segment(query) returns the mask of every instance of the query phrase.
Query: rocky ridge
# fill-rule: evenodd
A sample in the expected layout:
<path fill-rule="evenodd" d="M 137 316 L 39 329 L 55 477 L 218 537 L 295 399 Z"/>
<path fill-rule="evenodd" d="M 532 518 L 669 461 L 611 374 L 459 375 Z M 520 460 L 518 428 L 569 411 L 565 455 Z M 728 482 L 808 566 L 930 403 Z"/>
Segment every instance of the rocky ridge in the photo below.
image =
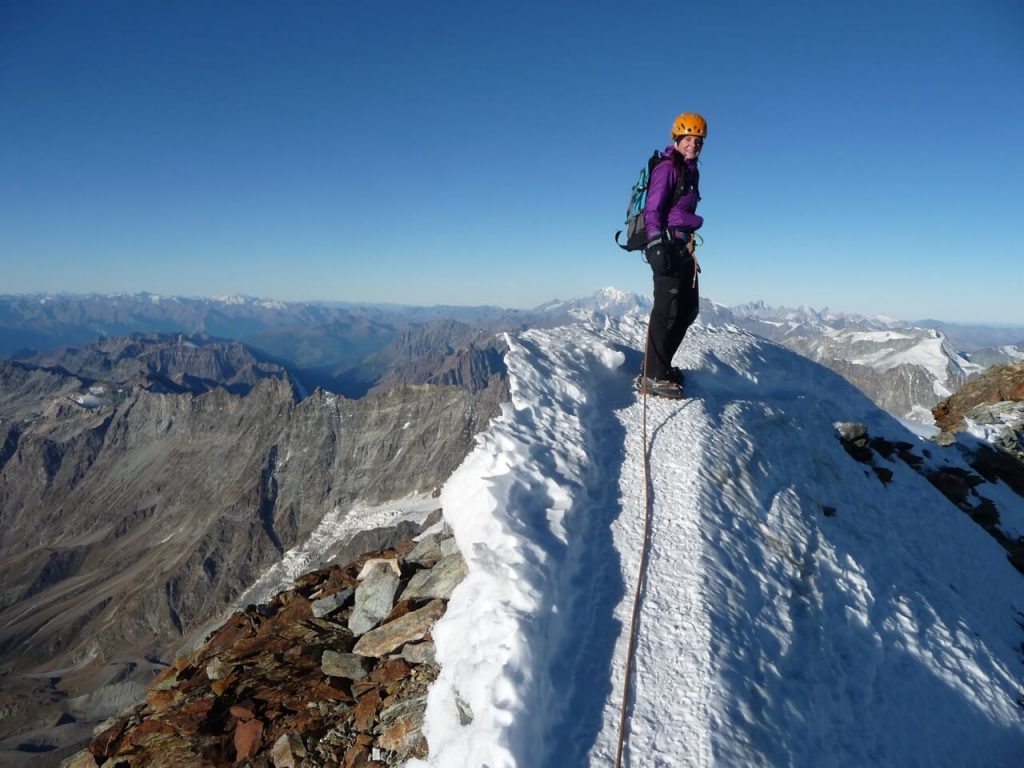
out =
<path fill-rule="evenodd" d="M 425 757 L 427 746 L 421 730 L 427 689 L 437 674 L 430 631 L 465 572 L 465 563 L 444 523 L 437 523 L 421 535 L 392 549 L 361 556 L 345 566 L 335 565 L 306 574 L 268 602 L 236 613 L 198 649 L 175 660 L 151 685 L 144 704 L 99 727 L 87 749 L 62 764 L 71 768 L 164 766 L 170 768 L 200 765 L 292 768 L 398 766 L 410 757 Z"/>
<path fill-rule="evenodd" d="M 431 384 L 457 386 L 475 393 L 502 382 L 508 377 L 504 362 L 505 342 L 492 331 L 453 321 L 434 321 L 414 330 L 403 333 L 384 348 L 366 357 L 356 366 L 335 373 L 331 378 L 342 385 L 342 391 L 353 396 L 361 396 L 367 393 L 378 393 L 402 384 Z"/>
<path fill-rule="evenodd" d="M 943 438 L 948 442 L 956 432 L 969 432 L 1019 460 L 1024 462 L 1024 362 L 992 366 L 980 377 L 968 383 L 953 395 L 936 405 L 932 411 L 936 424 L 947 435 Z"/>
<path fill-rule="evenodd" d="M 118 388 L 140 386 L 152 391 L 200 393 L 222 388 L 235 394 L 246 394 L 259 380 L 270 378 L 294 381 L 283 365 L 260 357 L 240 342 L 215 339 L 205 334 L 187 336 L 183 334 L 136 333 L 125 337 L 102 338 L 82 347 L 63 347 L 56 350 L 20 357 L 17 362 L 38 368 L 69 373 L 95 387 Z"/>

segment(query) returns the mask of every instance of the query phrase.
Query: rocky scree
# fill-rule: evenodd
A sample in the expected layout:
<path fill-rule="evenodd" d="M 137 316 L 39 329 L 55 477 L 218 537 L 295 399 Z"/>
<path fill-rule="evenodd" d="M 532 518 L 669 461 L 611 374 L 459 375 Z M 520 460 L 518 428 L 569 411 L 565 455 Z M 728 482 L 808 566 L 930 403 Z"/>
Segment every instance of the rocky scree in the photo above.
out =
<path fill-rule="evenodd" d="M 68 768 L 164 766 L 168 768 L 200 765 L 290 768 L 398 766 L 410 757 L 425 757 L 427 748 L 421 730 L 428 686 L 438 674 L 430 631 L 467 568 L 447 529 L 440 529 L 390 549 L 363 556 L 344 566 L 333 566 L 308 573 L 268 602 L 236 613 L 197 650 L 176 660 L 151 685 L 145 703 L 99 728 L 87 749 L 64 762 Z"/>

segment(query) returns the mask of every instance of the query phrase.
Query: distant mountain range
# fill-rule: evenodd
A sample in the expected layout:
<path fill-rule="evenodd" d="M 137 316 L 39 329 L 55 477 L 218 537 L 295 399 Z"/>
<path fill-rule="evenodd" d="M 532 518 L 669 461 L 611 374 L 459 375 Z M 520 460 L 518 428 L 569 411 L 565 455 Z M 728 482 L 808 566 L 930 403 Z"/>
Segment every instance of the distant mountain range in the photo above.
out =
<path fill-rule="evenodd" d="M 290 303 L 240 296 L 208 298 L 161 297 L 153 294 L 0 296 L 0 355 L 24 361 L 63 346 L 83 346 L 102 337 L 154 332 L 177 333 L 237 341 L 286 370 L 305 392 L 319 387 L 353 398 L 403 383 L 451 383 L 475 393 L 503 374 L 501 331 L 563 324 L 580 312 L 595 312 L 615 317 L 650 310 L 650 298 L 608 287 L 588 297 L 546 303 L 533 310 L 511 310 L 494 307 L 413 307 L 335 303 Z M 956 325 L 933 320 L 914 323 L 881 316 L 868 317 L 823 309 L 771 307 L 762 302 L 727 307 L 703 300 L 700 321 L 708 324 L 731 324 L 787 346 L 841 373 L 894 415 L 930 422 L 930 408 L 990 365 L 1024 359 L 1024 328 Z"/>
<path fill-rule="evenodd" d="M 407 307 L 276 302 L 248 297 L 191 298 L 155 296 L 151 294 L 115 295 L 40 295 L 0 296 L 0 358 L 38 362 L 47 357 L 57 366 L 56 354 L 79 354 L 73 351 L 105 338 L 122 338 L 150 334 L 184 334 L 187 338 L 240 342 L 267 363 L 286 370 L 302 391 L 311 392 L 318 386 L 348 397 L 360 397 L 381 384 L 380 379 L 387 373 L 386 387 L 409 383 L 444 382 L 477 391 L 487 387 L 492 376 L 503 372 L 499 343 L 492 339 L 498 331 L 559 322 L 559 315 L 486 307 Z"/>
<path fill-rule="evenodd" d="M 41 294 L 0 296 L 0 357 L 18 356 L 25 353 L 87 344 L 102 336 L 121 336 L 149 332 L 197 334 L 243 342 L 302 369 L 346 366 L 383 347 L 403 333 L 435 321 L 454 321 L 486 329 L 517 328 L 545 321 L 542 313 L 487 307 L 404 307 L 400 306 L 283 302 L 239 296 L 210 298 L 166 297 L 142 293 L 105 295 Z"/>

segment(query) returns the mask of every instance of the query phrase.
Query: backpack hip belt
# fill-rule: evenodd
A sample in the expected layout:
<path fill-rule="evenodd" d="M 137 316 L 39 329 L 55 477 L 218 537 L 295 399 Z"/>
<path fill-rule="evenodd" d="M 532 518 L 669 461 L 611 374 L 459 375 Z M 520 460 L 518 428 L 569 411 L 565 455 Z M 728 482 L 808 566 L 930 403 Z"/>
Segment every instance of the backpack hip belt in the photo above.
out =
<path fill-rule="evenodd" d="M 669 230 L 664 232 L 660 235 L 653 238 L 647 242 L 645 248 L 661 243 L 675 243 L 683 247 L 693 240 L 692 235 L 680 230 Z"/>

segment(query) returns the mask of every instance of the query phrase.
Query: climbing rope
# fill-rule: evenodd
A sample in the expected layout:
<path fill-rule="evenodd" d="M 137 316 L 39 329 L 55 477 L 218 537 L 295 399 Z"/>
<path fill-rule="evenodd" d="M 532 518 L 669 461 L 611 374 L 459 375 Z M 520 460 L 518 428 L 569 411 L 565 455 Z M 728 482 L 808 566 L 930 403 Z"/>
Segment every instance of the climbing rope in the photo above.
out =
<path fill-rule="evenodd" d="M 644 538 L 633 606 L 626 660 L 621 709 L 617 753 L 615 767 L 621 768 L 626 734 L 628 704 L 640 604 L 641 593 L 646 576 L 647 560 L 650 538 L 651 507 L 649 490 L 650 486 L 650 467 L 647 429 L 647 346 L 645 350 L 642 377 L 643 427 L 644 463 L 644 491 L 645 509 Z M 648 326 L 648 347 L 650 340 L 650 330 Z"/>
<path fill-rule="evenodd" d="M 691 287 L 696 288 L 697 276 L 701 270 L 696 255 L 696 249 L 699 245 L 703 245 L 703 240 L 701 236 L 694 232 L 689 238 L 685 247 L 694 263 L 694 269 Z M 701 242 L 696 242 L 699 237 Z"/>
<path fill-rule="evenodd" d="M 650 454 L 647 430 L 647 351 L 650 345 L 650 326 L 648 325 L 647 341 L 645 347 L 641 382 L 642 404 L 644 488 L 644 498 L 645 514 L 643 543 L 631 618 L 624 679 L 615 767 L 621 768 L 627 727 L 629 695 L 642 590 L 646 579 L 647 562 L 650 543 L 650 524 L 652 516 L 652 508 L 650 496 Z M 704 243 L 702 238 L 695 233 L 689 238 L 685 248 L 694 262 L 692 286 L 695 287 L 700 268 L 696 256 L 696 248 Z"/>

